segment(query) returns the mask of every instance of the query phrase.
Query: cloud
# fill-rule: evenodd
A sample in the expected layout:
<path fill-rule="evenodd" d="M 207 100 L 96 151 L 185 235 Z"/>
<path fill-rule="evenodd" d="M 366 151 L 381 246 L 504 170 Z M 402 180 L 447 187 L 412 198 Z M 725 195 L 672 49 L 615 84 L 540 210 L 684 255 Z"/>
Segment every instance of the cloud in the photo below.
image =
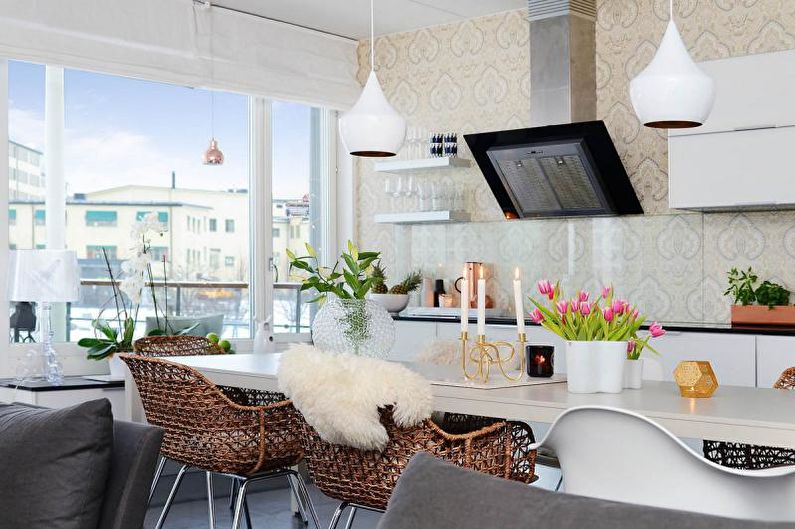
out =
<path fill-rule="evenodd" d="M 43 117 L 39 116 L 34 112 L 10 106 L 8 118 L 9 120 L 9 133 L 10 139 L 17 142 L 35 149 L 42 151 L 44 147 L 45 130 Z"/>

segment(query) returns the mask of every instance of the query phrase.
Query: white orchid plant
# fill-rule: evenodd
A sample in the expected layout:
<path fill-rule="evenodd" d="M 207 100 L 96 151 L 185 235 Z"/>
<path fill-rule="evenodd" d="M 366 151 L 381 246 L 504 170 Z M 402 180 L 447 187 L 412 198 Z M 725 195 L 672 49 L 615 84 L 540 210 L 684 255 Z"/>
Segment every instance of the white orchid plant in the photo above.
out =
<path fill-rule="evenodd" d="M 87 348 L 87 355 L 89 359 L 99 360 L 111 356 L 115 353 L 132 350 L 138 313 L 141 305 L 143 291 L 148 286 L 151 290 L 151 294 L 157 326 L 149 335 L 166 334 L 169 328 L 167 312 L 165 306 L 161 311 L 158 305 L 153 279 L 151 245 L 153 237 L 158 236 L 162 237 L 167 230 L 167 226 L 159 220 L 157 213 L 151 212 L 133 224 L 131 235 L 134 244 L 131 250 L 132 256 L 121 264 L 122 276 L 120 282 L 115 279 L 110 262 L 103 248 L 103 255 L 111 282 L 113 295 L 110 301 L 115 305 L 116 314 L 114 318 L 106 319 L 101 315 L 91 323 L 96 333 L 93 338 L 83 338 L 77 344 Z M 161 328 L 161 314 L 164 324 Z M 165 275 L 165 257 L 163 263 Z M 183 332 L 193 330 L 189 328 Z"/>

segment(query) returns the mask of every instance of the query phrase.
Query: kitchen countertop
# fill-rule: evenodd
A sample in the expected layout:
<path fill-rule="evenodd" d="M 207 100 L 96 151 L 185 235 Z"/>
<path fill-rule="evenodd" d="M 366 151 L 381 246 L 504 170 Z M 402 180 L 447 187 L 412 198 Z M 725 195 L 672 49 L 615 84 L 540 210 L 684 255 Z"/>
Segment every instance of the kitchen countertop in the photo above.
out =
<path fill-rule="evenodd" d="M 739 334 L 794 336 L 795 336 L 795 327 L 767 326 L 732 326 L 731 324 L 717 323 L 673 322 L 660 322 L 666 330 L 674 332 L 697 332 Z M 437 315 L 427 315 L 417 316 L 401 314 L 393 318 L 397 321 L 432 322 L 449 323 L 459 322 L 459 318 L 455 316 Z M 515 318 L 504 316 L 506 317 L 486 317 L 486 325 L 505 325 L 509 326 L 517 324 Z M 528 326 L 539 326 L 529 319 L 524 322 Z M 476 318 L 470 318 L 470 324 L 476 324 Z"/>

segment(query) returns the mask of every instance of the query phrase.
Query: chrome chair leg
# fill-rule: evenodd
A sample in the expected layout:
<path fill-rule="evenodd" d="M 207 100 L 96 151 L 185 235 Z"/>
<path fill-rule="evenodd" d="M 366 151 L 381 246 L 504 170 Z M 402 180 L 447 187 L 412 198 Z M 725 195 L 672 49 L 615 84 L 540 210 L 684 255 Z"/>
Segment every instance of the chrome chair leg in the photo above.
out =
<path fill-rule="evenodd" d="M 347 502 L 342 502 L 338 506 L 333 515 L 328 529 L 336 529 L 338 523 L 345 509 L 347 508 L 348 504 Z"/>
<path fill-rule="evenodd" d="M 253 526 L 249 509 L 247 498 L 244 498 L 243 502 L 244 514 L 246 522 L 247 528 L 249 529 L 253 529 Z"/>
<path fill-rule="evenodd" d="M 300 473 L 293 471 L 292 473 L 303 498 L 304 503 L 309 512 L 309 516 L 317 529 L 321 529 L 321 527 L 318 516 L 303 478 Z"/>
<path fill-rule="evenodd" d="M 237 492 L 237 487 L 238 479 L 233 477 L 231 480 L 230 492 L 228 506 L 229 510 L 232 511 L 234 510 L 235 500 Z"/>
<path fill-rule="evenodd" d="M 352 505 L 350 513 L 346 522 L 345 529 L 351 529 L 353 522 L 357 512 L 357 507 Z"/>
<path fill-rule="evenodd" d="M 151 502 L 153 496 L 161 476 L 166 462 L 166 458 L 164 456 L 160 456 L 153 479 L 150 489 L 147 505 Z"/>
<path fill-rule="evenodd" d="M 232 524 L 232 529 L 239 529 L 241 524 L 245 502 L 245 498 L 249 482 L 248 480 L 244 480 L 239 484 Z"/>
<path fill-rule="evenodd" d="M 206 476 L 207 497 L 208 501 L 208 509 L 209 529 L 215 529 L 215 512 L 214 503 L 213 480 L 213 476 L 212 472 L 205 472 Z"/>
<path fill-rule="evenodd" d="M 554 491 L 559 492 L 561 488 L 563 483 L 563 477 L 561 473 L 561 476 L 558 481 L 556 486 L 554 489 Z"/>
<path fill-rule="evenodd" d="M 155 526 L 155 529 L 162 529 L 164 522 L 173 503 L 182 480 L 188 467 L 187 465 L 182 465 L 177 474 L 175 480 L 159 518 Z"/>
<path fill-rule="evenodd" d="M 295 482 L 296 479 L 294 475 L 290 474 L 287 476 L 289 485 L 296 500 L 297 505 L 298 509 L 298 514 L 305 525 L 309 524 L 306 512 L 305 501 L 301 492 L 299 488 Z"/>

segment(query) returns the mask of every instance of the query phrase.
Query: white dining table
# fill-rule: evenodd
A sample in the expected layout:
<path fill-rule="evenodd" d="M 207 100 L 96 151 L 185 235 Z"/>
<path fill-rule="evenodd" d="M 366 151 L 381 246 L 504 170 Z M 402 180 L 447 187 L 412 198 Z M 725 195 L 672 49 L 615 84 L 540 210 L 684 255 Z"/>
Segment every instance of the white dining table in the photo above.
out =
<path fill-rule="evenodd" d="M 710 399 L 681 398 L 675 384 L 669 382 L 645 381 L 642 390 L 626 390 L 618 394 L 571 394 L 564 383 L 485 389 L 474 387 L 463 387 L 434 382 L 433 377 L 439 378 L 439 366 L 432 370 L 419 364 L 404 364 L 428 377 L 431 382 L 435 409 L 439 411 L 454 412 L 544 423 L 552 423 L 565 409 L 587 405 L 611 406 L 635 412 L 653 420 L 679 437 L 743 442 L 795 449 L 795 395 L 787 391 L 722 385 Z M 167 360 L 193 367 L 215 384 L 271 391 L 278 391 L 277 371 L 281 353 L 263 355 L 244 354 L 172 357 Z M 133 420 L 143 420 L 143 414 L 134 384 L 130 379 L 126 385 L 128 413 Z M 446 378 L 458 376 L 456 368 L 450 367 Z"/>

